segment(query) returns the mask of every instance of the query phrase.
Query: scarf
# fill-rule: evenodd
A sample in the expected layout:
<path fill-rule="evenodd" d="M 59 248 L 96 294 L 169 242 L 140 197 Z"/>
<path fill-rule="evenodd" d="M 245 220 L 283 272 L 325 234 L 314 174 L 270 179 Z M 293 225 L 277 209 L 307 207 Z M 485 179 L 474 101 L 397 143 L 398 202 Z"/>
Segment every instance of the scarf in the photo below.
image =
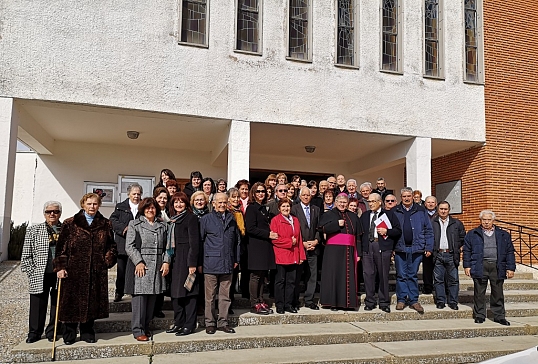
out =
<path fill-rule="evenodd" d="M 170 218 L 169 225 L 168 235 L 166 247 L 166 254 L 171 257 L 175 255 L 175 228 L 176 224 L 181 224 L 185 218 L 186 216 L 187 210 L 185 210 L 180 213 Z"/>
<path fill-rule="evenodd" d="M 244 237 L 246 232 L 245 227 L 243 214 L 241 210 L 242 204 L 239 205 L 241 206 L 237 208 L 230 205 L 228 207 L 228 211 L 232 213 L 236 221 L 238 227 L 240 231 L 241 236 Z"/>
<path fill-rule="evenodd" d="M 209 210 L 207 206 L 206 206 L 202 209 L 201 210 L 193 207 L 193 211 L 194 215 L 198 217 L 199 219 L 204 215 L 209 212 Z"/>
<path fill-rule="evenodd" d="M 47 223 L 46 224 L 47 231 L 49 236 L 49 246 L 55 246 L 57 242 L 59 237 L 59 233 L 61 228 L 61 224 L 59 221 L 56 226 L 56 228 L 54 228 Z"/>

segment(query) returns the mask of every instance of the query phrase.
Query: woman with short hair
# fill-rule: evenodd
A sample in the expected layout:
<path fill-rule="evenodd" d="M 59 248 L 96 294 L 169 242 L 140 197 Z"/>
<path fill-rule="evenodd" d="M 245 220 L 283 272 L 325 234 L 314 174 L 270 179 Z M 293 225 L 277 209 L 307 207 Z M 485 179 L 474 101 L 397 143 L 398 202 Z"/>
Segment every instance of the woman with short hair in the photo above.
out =
<path fill-rule="evenodd" d="M 148 327 L 154 315 L 154 310 L 157 297 L 166 289 L 166 282 L 164 277 L 168 274 L 171 257 L 163 254 L 166 245 L 167 233 L 167 226 L 156 218 L 160 208 L 155 199 L 148 197 L 140 202 L 138 210 L 140 215 L 137 219 L 130 221 L 126 239 L 126 251 L 130 261 L 127 268 L 126 283 L 126 293 L 132 295 L 131 307 L 132 313 L 132 333 L 137 341 L 148 341 L 152 334 Z"/>
<path fill-rule="evenodd" d="M 327 189 L 323 194 L 323 206 L 322 213 L 332 210 L 334 207 L 334 200 L 335 202 L 334 195 L 334 191 L 331 189 Z"/>
<path fill-rule="evenodd" d="M 112 223 L 98 211 L 101 204 L 101 197 L 94 193 L 86 193 L 80 201 L 81 210 L 72 217 L 64 221 L 56 247 L 56 256 L 53 262 L 57 277 L 63 280 L 61 290 L 59 306 L 58 320 L 64 323 L 63 341 L 67 345 L 71 345 L 76 341 L 77 327 L 80 323 L 80 339 L 88 343 L 95 343 L 94 320 L 109 317 L 108 280 L 108 270 L 116 264 L 117 252 L 112 233 Z"/>
<path fill-rule="evenodd" d="M 227 191 L 227 182 L 223 178 L 219 178 L 217 182 L 217 192 L 226 193 Z"/>
<path fill-rule="evenodd" d="M 194 193 L 193 194 L 190 199 L 190 205 L 192 209 L 192 213 L 199 219 L 204 215 L 209 212 L 208 203 L 209 203 L 208 196 L 202 191 L 198 191 Z"/>
<path fill-rule="evenodd" d="M 176 192 L 180 192 L 179 189 L 177 181 L 174 179 L 168 179 L 165 184 L 169 197 L 173 196 Z"/>
<path fill-rule="evenodd" d="M 172 261 L 171 276 L 171 295 L 174 313 L 174 326 L 165 332 L 182 336 L 191 334 L 196 328 L 196 306 L 199 289 L 200 277 L 196 272 L 201 263 L 199 255 L 201 248 L 198 219 L 190 210 L 189 199 L 185 193 L 180 192 L 173 195 L 169 205 L 169 213 L 171 217 L 168 233 L 166 249 L 167 260 Z M 187 277 L 192 274 L 196 277 L 190 290 L 184 287 Z"/>
<path fill-rule="evenodd" d="M 203 177 L 201 172 L 199 171 L 192 171 L 190 175 L 190 182 L 186 184 L 186 185 L 183 192 L 187 195 L 188 199 L 190 199 L 193 193 L 197 191 L 201 191 L 202 187 L 202 181 Z"/>

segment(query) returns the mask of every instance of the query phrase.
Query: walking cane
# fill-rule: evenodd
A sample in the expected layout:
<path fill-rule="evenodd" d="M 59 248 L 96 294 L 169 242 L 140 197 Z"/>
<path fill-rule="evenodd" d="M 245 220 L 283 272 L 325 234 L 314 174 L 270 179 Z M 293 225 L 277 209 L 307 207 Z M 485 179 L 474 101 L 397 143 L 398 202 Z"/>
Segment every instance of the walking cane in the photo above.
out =
<path fill-rule="evenodd" d="M 58 291 L 57 296 L 56 311 L 54 327 L 54 334 L 52 344 L 52 346 L 51 361 L 55 361 L 55 346 L 57 330 L 58 319 L 58 315 L 60 302 L 60 295 L 61 283 L 62 279 L 60 278 L 58 282 Z"/>

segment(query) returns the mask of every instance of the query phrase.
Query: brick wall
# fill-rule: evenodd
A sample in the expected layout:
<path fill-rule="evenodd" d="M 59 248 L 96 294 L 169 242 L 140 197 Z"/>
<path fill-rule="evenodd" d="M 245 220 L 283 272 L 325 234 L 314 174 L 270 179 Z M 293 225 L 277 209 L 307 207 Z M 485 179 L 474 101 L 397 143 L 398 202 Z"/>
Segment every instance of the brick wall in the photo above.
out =
<path fill-rule="evenodd" d="M 538 1 L 498 0 L 484 0 L 485 89 L 486 143 L 484 147 L 476 148 L 435 159 L 432 163 L 432 185 L 453 180 L 462 179 L 463 206 L 464 213 L 460 216 L 468 229 L 478 224 L 477 214 L 481 209 L 488 208 L 496 212 L 499 219 L 532 227 L 538 228 L 538 221 L 534 215 L 525 211 L 528 199 L 534 197 L 536 189 L 538 158 L 538 35 L 534 19 L 538 18 Z"/>

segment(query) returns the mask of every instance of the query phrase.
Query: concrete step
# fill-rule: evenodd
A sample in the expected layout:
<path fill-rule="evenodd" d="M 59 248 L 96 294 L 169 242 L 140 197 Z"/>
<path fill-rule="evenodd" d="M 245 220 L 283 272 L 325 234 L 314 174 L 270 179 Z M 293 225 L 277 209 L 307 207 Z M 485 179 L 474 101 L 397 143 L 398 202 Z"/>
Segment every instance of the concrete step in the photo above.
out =
<path fill-rule="evenodd" d="M 538 317 L 510 318 L 512 325 L 507 328 L 489 321 L 477 326 L 472 320 L 452 319 L 440 320 L 373 322 L 328 323 L 313 325 L 304 324 L 288 325 L 276 325 L 264 327 L 263 331 L 256 327 L 249 326 L 237 328 L 237 334 L 226 334 L 218 331 L 215 335 L 207 335 L 204 330 L 199 330 L 195 333 L 186 337 L 180 337 L 162 332 L 155 333 L 153 341 L 145 343 L 137 343 L 130 333 L 119 333 L 99 334 L 97 344 L 78 342 L 71 346 L 67 346 L 60 340 L 57 345 L 56 360 L 64 360 L 132 356 L 144 356 L 177 353 L 200 353 L 216 351 L 226 357 L 228 350 L 233 349 L 237 357 L 244 357 L 245 350 L 276 348 L 285 349 L 291 347 L 300 351 L 302 347 L 324 346 L 328 350 L 335 345 L 369 343 L 374 347 L 384 345 L 388 348 L 395 342 L 402 341 L 415 344 L 430 340 L 437 348 L 444 347 L 446 339 L 513 337 L 523 338 L 538 334 Z M 33 344 L 22 343 L 12 350 L 14 362 L 33 362 L 47 360 L 51 344 L 43 340 Z M 221 359 L 214 362 L 230 362 Z M 211 362 L 200 359 L 199 362 Z M 338 355 L 331 360 L 338 360 Z M 178 358 L 182 363 L 183 358 Z"/>
<path fill-rule="evenodd" d="M 343 322 L 366 322 L 412 320 L 468 319 L 472 318 L 472 304 L 459 304 L 459 311 L 454 311 L 447 307 L 441 311 L 433 305 L 424 305 L 425 313 L 421 315 L 408 307 L 401 311 L 396 311 L 393 304 L 390 315 L 377 308 L 371 311 L 364 311 L 364 305 L 356 311 L 338 311 L 334 312 L 327 309 L 313 310 L 304 307 L 296 314 L 285 313 L 287 314 L 256 315 L 245 309 L 236 309 L 234 315 L 229 316 L 230 325 L 235 326 L 275 325 L 290 324 L 313 324 Z M 109 318 L 95 321 L 95 332 L 105 333 L 124 332 L 130 331 L 132 314 L 128 312 L 121 313 L 111 313 Z M 531 303 L 505 303 L 506 316 L 519 317 L 538 316 L 538 305 Z M 173 311 L 165 311 L 166 318 L 161 319 L 154 319 L 151 326 L 156 330 L 165 330 L 173 324 Z M 198 316 L 198 326 L 204 326 L 203 316 Z"/>
<path fill-rule="evenodd" d="M 505 303 L 526 302 L 538 302 L 538 290 L 508 290 L 504 292 L 505 299 Z M 113 302 L 112 297 L 110 301 L 109 308 L 111 313 L 122 312 L 131 312 L 131 296 L 124 296 L 121 302 Z M 232 306 L 233 309 L 247 309 L 250 307 L 250 303 L 248 299 L 242 298 L 238 293 Z M 459 302 L 462 304 L 473 303 L 473 291 L 459 291 Z M 422 293 L 419 297 L 419 302 L 424 305 L 436 303 L 435 302 L 434 296 L 430 294 L 426 295 Z M 172 305 L 169 297 L 165 297 L 163 308 L 163 310 L 172 310 Z M 391 304 L 396 305 L 397 297 L 392 291 Z M 269 305 L 273 306 L 275 300 L 267 298 L 266 301 Z M 364 302 L 365 294 L 361 294 L 361 302 Z M 486 300 L 489 301 L 489 289 L 486 295 Z"/>

